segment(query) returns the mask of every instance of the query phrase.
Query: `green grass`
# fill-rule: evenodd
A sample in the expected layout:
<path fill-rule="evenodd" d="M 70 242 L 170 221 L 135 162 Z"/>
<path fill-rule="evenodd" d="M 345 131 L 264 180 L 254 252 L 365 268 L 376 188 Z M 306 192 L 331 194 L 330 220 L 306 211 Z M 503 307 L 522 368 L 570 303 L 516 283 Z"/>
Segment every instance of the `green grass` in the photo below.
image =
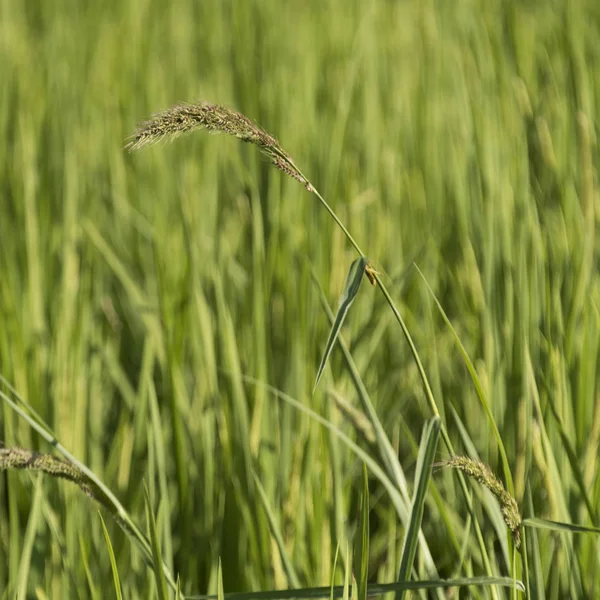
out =
<path fill-rule="evenodd" d="M 533 598 L 593 597 L 599 583 L 598 539 L 587 530 L 600 527 L 598 356 L 600 341 L 600 283 L 596 272 L 598 203 L 599 9 L 593 0 L 566 3 L 389 1 L 280 3 L 273 0 L 82 3 L 76 0 L 0 2 L 0 373 L 37 413 L 38 431 L 3 401 L 0 415 L 2 444 L 51 453 L 65 449 L 111 490 L 139 531 L 124 530 L 72 483 L 12 469 L 0 475 L 0 598 L 113 598 L 173 598 L 178 577 L 185 596 L 271 591 L 299 585 L 325 597 L 364 594 L 364 572 L 352 574 L 352 554 L 368 508 L 368 581 L 379 594 L 405 593 L 398 577 L 401 561 L 417 597 L 443 597 L 438 578 L 478 581 L 459 597 L 514 597 L 518 592 L 488 583 L 516 578 L 528 585 Z M 137 121 L 181 101 L 206 100 L 238 109 L 273 135 L 322 194 L 377 270 L 412 339 L 431 389 L 429 397 L 410 348 L 381 291 L 362 282 L 314 395 L 312 391 L 331 325 L 327 304 L 335 308 L 356 251 L 313 195 L 269 164 L 252 146 L 200 133 L 131 154 L 122 150 Z M 450 458 L 446 439 L 457 452 L 489 464 L 518 502 L 525 525 L 523 555 L 516 553 L 496 499 L 486 488 L 469 481 L 472 502 L 466 501 L 456 472 L 434 469 L 426 494 L 418 443 L 432 412 L 432 397 L 443 424 L 435 462 Z M 337 397 L 364 413 L 342 411 Z"/>

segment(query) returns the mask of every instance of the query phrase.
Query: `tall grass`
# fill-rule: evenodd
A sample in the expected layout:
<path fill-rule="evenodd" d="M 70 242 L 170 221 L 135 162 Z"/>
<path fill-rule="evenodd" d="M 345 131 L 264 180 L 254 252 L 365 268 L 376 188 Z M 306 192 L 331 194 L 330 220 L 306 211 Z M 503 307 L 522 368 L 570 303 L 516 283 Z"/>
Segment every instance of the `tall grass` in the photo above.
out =
<path fill-rule="evenodd" d="M 184 593 L 217 593 L 221 558 L 224 592 L 287 588 L 293 571 L 302 587 L 342 585 L 348 574 L 347 542 L 360 522 L 361 460 L 346 439 L 385 470 L 385 458 L 337 408 L 332 393 L 364 409 L 365 390 L 399 460 L 398 505 L 410 505 L 421 429 L 431 412 L 415 362 L 379 292 L 363 286 L 343 329 L 349 355 L 335 347 L 317 393 L 310 395 L 329 326 L 313 273 L 331 305 L 341 292 L 354 250 L 312 196 L 246 145 L 196 135 L 130 157 L 120 144 L 138 118 L 181 101 L 206 98 L 236 108 L 277 137 L 315 184 L 378 270 L 414 341 L 453 447 L 504 476 L 499 444 L 480 398 L 484 396 L 502 442 L 522 516 L 598 527 L 600 412 L 596 399 L 599 327 L 596 249 L 598 79 L 595 74 L 599 12 L 592 0 L 567 7 L 550 2 L 530 8 L 526 3 L 342 2 L 291 4 L 268 1 L 159 4 L 140 0 L 84 5 L 73 0 L 0 4 L 0 187 L 0 372 L 33 407 L 65 448 L 107 484 L 140 527 L 148 520 L 166 567 L 180 577 Z M 125 598 L 155 598 L 158 590 L 142 555 L 110 518 L 105 520 L 109 547 L 95 505 L 70 484 L 8 470 L 0 480 L 0 588 L 4 597 L 105 598 L 119 588 Z M 412 580 L 433 578 L 426 552 L 441 578 L 518 574 L 497 501 L 483 488 L 472 486 L 474 515 L 470 515 L 452 471 L 432 474 Z M 595 537 L 526 529 L 532 597 L 593 597 L 600 568 Z M 373 471 L 369 483 L 369 579 L 382 583 L 397 579 L 405 531 L 392 495 Z M 5 405 L 0 416 L 4 446 L 53 450 Z M 322 417 L 327 428 L 272 391 L 274 387 Z M 449 328 L 412 261 L 416 261 L 455 331 Z M 474 518 L 481 529 L 488 567 L 472 528 Z M 478 587 L 480 598 L 492 594 L 492 587 Z M 450 459 L 440 444 L 436 461 Z"/>

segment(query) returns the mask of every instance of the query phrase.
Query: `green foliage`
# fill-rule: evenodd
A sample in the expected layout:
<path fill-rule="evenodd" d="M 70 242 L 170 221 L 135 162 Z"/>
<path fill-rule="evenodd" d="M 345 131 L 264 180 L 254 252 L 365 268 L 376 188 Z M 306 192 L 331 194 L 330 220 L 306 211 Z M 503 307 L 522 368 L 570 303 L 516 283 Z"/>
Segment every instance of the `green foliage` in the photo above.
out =
<path fill-rule="evenodd" d="M 411 513 L 410 520 L 403 543 L 399 572 L 397 581 L 404 582 L 409 580 L 417 550 L 419 533 L 423 516 L 425 500 L 431 477 L 432 469 L 440 433 L 441 423 L 439 417 L 435 417 L 426 423 L 423 429 L 419 449 L 415 479 L 415 490 L 411 505 Z M 397 600 L 403 600 L 406 595 L 404 590 L 396 595 Z"/>
<path fill-rule="evenodd" d="M 338 307 L 319 367 L 317 373 L 313 391 L 316 389 L 334 345 L 340 333 L 341 328 L 351 305 L 359 291 L 361 283 L 364 277 L 367 264 L 367 257 L 361 256 L 353 261 L 349 269 Z"/>
<path fill-rule="evenodd" d="M 4 597 L 77 598 L 156 598 L 149 563 L 158 564 L 172 590 L 180 580 L 182 596 L 287 593 L 292 571 L 306 594 L 355 596 L 348 542 L 358 523 L 362 462 L 369 468 L 369 595 L 467 585 L 478 598 L 506 597 L 525 582 L 535 598 L 592 597 L 598 587 L 597 514 L 600 505 L 598 372 L 600 284 L 597 275 L 597 122 L 600 107 L 598 2 L 502 2 L 437 3 L 418 0 L 283 3 L 270 0 L 192 2 L 34 0 L 0 3 L 0 373 L 28 403 L 22 403 L 2 381 L 1 437 L 5 449 L 26 448 L 69 462 L 104 493 L 106 528 L 93 516 L 96 505 L 71 482 L 10 469 L 0 476 L 0 589 Z M 480 460 L 502 477 L 519 507 L 528 562 L 513 553 L 496 497 L 483 485 L 468 485 L 449 469 L 433 473 L 426 497 L 410 582 L 395 583 L 419 478 L 413 475 L 423 423 L 438 413 L 442 422 L 438 461 L 457 454 Z M 138 120 L 180 102 L 205 99 L 234 108 L 281 141 L 281 153 L 262 155 L 247 144 L 196 134 L 130 154 L 121 147 Z M 377 288 L 362 285 L 328 362 L 332 377 L 312 395 L 314 377 L 331 325 L 312 276 L 322 285 L 325 304 L 335 302 L 359 246 L 380 271 Z M 362 413 L 375 441 L 340 414 L 338 397 Z M 142 531 L 146 503 L 143 481 L 158 515 L 153 544 Z M 333 214 L 353 234 L 350 242 L 330 218 Z M 272 144 L 252 127 L 243 134 Z M 427 285 L 409 263 L 416 258 Z"/>

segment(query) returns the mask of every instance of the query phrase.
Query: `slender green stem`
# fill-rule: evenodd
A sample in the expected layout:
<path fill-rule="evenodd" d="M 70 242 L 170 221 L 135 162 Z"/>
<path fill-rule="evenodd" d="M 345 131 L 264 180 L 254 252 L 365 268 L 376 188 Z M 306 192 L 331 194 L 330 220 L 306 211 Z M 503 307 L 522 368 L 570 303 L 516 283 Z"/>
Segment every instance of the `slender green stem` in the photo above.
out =
<path fill-rule="evenodd" d="M 413 340 L 403 319 L 393 301 L 379 274 L 373 273 L 378 286 L 392 311 L 401 328 L 419 372 L 429 407 L 435 416 L 440 416 L 438 408 L 426 374 Z M 459 472 L 458 477 L 461 490 L 465 498 L 469 514 L 471 514 L 476 536 L 480 549 L 484 566 L 487 572 L 491 575 L 491 566 L 479 524 L 474 513 L 472 500 L 465 477 Z M 298 169 L 307 182 L 307 189 L 314 193 L 353 246 L 360 256 L 364 256 L 363 251 L 334 211 L 318 191 Z M 441 435 L 445 445 L 452 456 L 455 452 L 444 423 L 441 425 Z M 496 589 L 491 591 L 494 597 L 498 597 Z"/>
<path fill-rule="evenodd" d="M 359 255 L 364 256 L 363 252 L 357 243 L 337 215 L 326 201 L 314 186 L 308 182 L 308 189 L 315 194 L 325 208 L 343 232 L 349 241 L 353 246 Z"/>

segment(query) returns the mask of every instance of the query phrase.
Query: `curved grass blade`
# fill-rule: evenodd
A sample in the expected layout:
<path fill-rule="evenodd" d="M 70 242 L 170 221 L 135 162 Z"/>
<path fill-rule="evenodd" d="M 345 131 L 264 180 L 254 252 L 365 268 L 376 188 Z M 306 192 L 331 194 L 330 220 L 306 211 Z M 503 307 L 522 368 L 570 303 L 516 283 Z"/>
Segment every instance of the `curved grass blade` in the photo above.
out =
<path fill-rule="evenodd" d="M 433 580 L 426 580 L 415 582 L 398 582 L 382 584 L 368 584 L 367 589 L 367 596 L 372 597 L 379 596 L 386 593 L 402 590 L 412 591 L 475 587 L 495 587 L 514 588 L 523 593 L 525 588 L 522 582 L 508 577 L 499 577 L 478 576 L 480 577 Z M 280 600 L 326 598 L 330 597 L 332 591 L 330 586 L 299 589 L 291 590 L 273 590 L 257 592 L 229 593 L 225 595 L 225 600 Z M 218 600 L 216 595 L 194 595 L 187 596 L 187 600 Z M 333 590 L 334 598 L 343 598 L 344 586 L 336 586 Z"/>
<path fill-rule="evenodd" d="M 168 600 L 168 596 L 167 585 L 163 569 L 160 567 L 163 564 L 161 551 L 156 528 L 156 524 L 153 512 L 151 506 L 149 494 L 146 485 L 144 485 L 146 515 L 152 549 L 153 567 L 158 593 L 159 600 Z"/>
<path fill-rule="evenodd" d="M 290 586 L 296 588 L 300 587 L 300 582 L 295 570 L 286 550 L 282 535 L 274 514 L 269 503 L 264 489 L 256 472 L 253 470 L 253 475 L 262 504 L 268 520 L 271 533 L 277 545 L 287 578 Z"/>
<path fill-rule="evenodd" d="M 100 519 L 107 548 L 111 565 L 115 590 L 115 593 L 117 600 L 122 600 L 122 595 L 120 579 L 117 566 L 113 548 L 110 539 L 109 534 L 101 514 L 98 510 L 98 514 Z"/>
<path fill-rule="evenodd" d="M 600 528 L 584 526 L 532 517 L 533 518 L 527 518 L 522 521 L 522 525 L 524 526 L 541 529 L 546 529 L 554 531 L 565 531 L 573 533 L 580 533 L 600 535 Z"/>
<path fill-rule="evenodd" d="M 243 380 L 251 384 L 263 386 L 277 398 L 281 400 L 325 427 L 334 435 L 342 441 L 360 460 L 364 462 L 373 475 L 380 481 L 388 493 L 396 511 L 401 521 L 404 522 L 408 519 L 408 509 L 401 495 L 390 478 L 374 459 L 335 425 L 317 413 L 289 395 L 273 386 L 259 381 L 252 377 L 244 375 Z"/>
<path fill-rule="evenodd" d="M 25 600 L 27 592 L 32 553 L 41 515 L 41 510 L 43 498 L 43 478 L 39 472 L 35 482 L 34 497 L 27 525 L 20 561 L 19 563 L 17 593 L 15 596 L 18 600 Z"/>
<path fill-rule="evenodd" d="M 367 600 L 369 552 L 369 496 L 368 477 L 366 464 L 363 463 L 363 488 L 361 496 L 358 533 L 358 537 L 355 543 L 354 569 L 355 577 L 357 578 L 358 600 Z"/>
<path fill-rule="evenodd" d="M 349 600 L 350 596 L 350 590 L 351 568 L 351 552 L 350 543 L 348 542 L 346 554 L 346 564 L 344 576 L 344 583 L 342 587 L 342 596 L 341 594 L 343 600 Z M 335 597 L 337 597 L 335 591 L 336 589 L 333 585 L 330 591 L 330 596 L 331 600 Z"/>
<path fill-rule="evenodd" d="M 532 600 L 544 600 L 544 579 L 540 546 L 537 532 L 534 527 L 529 535 L 524 527 L 523 533 L 524 549 L 523 555 L 527 560 L 526 545 L 526 540 L 528 536 L 531 541 L 531 578 L 526 570 L 525 573 L 525 584 L 529 579 L 529 584 L 526 596 Z M 532 497 L 530 486 L 528 486 L 526 492 L 527 507 L 530 514 L 534 513 Z"/>
<path fill-rule="evenodd" d="M 409 499 L 409 494 L 405 476 L 397 456 L 378 417 L 369 395 L 348 347 L 344 340 L 343 336 L 339 336 L 339 341 L 341 349 L 357 393 L 370 422 L 375 432 L 375 436 L 381 457 L 390 478 L 394 481 L 404 500 L 408 505 Z M 335 317 L 329 306 L 322 287 L 313 270 L 311 268 L 311 276 L 318 290 L 322 306 L 332 326 L 335 322 Z"/>
<path fill-rule="evenodd" d="M 423 431 L 417 459 L 416 476 L 415 474 L 416 485 L 412 503 L 410 520 L 403 545 L 401 561 L 399 570 L 398 581 L 403 582 L 408 581 L 411 573 L 417 548 L 421 523 L 423 515 L 425 498 L 431 477 L 433 463 L 435 456 L 441 428 L 441 420 L 438 416 L 426 421 Z M 403 600 L 406 594 L 406 590 L 400 590 L 396 595 L 396 600 Z"/>
<path fill-rule="evenodd" d="M 393 447 L 376 412 L 365 385 L 343 336 L 339 335 L 338 341 L 355 388 L 374 433 L 379 452 L 389 478 L 397 487 L 406 505 L 410 504 L 410 497 L 406 477 Z M 438 574 L 431 552 L 422 533 L 420 533 L 421 546 L 424 553 L 424 563 L 430 577 L 436 578 Z M 329 320 L 333 324 L 335 318 L 328 304 L 322 288 L 315 274 L 311 268 L 311 276 L 318 290 L 322 306 Z"/>
<path fill-rule="evenodd" d="M 353 261 L 350 267 L 340 301 L 339 306 L 325 349 L 317 374 L 313 390 L 313 394 L 321 377 L 334 344 L 338 336 L 347 313 L 353 301 L 357 294 L 365 272 L 365 268 L 368 262 L 366 256 L 361 256 Z"/>
<path fill-rule="evenodd" d="M 222 568 L 221 558 L 219 557 L 218 561 L 217 582 L 217 596 L 218 600 L 224 600 L 225 595 L 224 590 Z"/>
<path fill-rule="evenodd" d="M 490 404 L 485 394 L 480 380 L 475 369 L 474 365 L 451 322 L 434 292 L 419 267 L 415 265 L 416 268 L 436 304 L 443 319 L 449 329 L 462 356 L 470 375 L 483 408 L 487 417 L 499 450 L 503 468 L 504 476 L 509 493 L 514 496 L 514 486 L 509 463 L 503 441 L 496 423 L 493 416 Z"/>
<path fill-rule="evenodd" d="M 334 558 L 333 569 L 332 567 L 331 583 L 330 590 L 331 588 L 330 600 L 333 600 L 334 596 L 333 595 L 333 590 L 335 586 L 335 579 L 337 567 L 337 563 L 340 550 L 340 544 L 338 541 L 338 544 L 336 548 L 336 552 Z"/>
<path fill-rule="evenodd" d="M 0 375 L 0 383 L 4 384 L 15 397 L 15 401 L 0 390 L 0 399 L 10 406 L 12 410 L 21 417 L 39 434 L 72 464 L 80 470 L 104 495 L 102 503 L 125 533 L 136 545 L 141 551 L 147 561 L 152 563 L 152 553 L 150 542 L 131 518 L 117 498 L 101 479 L 83 463 L 75 458 L 58 440 L 51 429 L 40 416 L 17 392 L 6 379 Z M 162 567 L 170 587 L 175 590 L 176 584 L 167 565 L 163 563 Z"/>

